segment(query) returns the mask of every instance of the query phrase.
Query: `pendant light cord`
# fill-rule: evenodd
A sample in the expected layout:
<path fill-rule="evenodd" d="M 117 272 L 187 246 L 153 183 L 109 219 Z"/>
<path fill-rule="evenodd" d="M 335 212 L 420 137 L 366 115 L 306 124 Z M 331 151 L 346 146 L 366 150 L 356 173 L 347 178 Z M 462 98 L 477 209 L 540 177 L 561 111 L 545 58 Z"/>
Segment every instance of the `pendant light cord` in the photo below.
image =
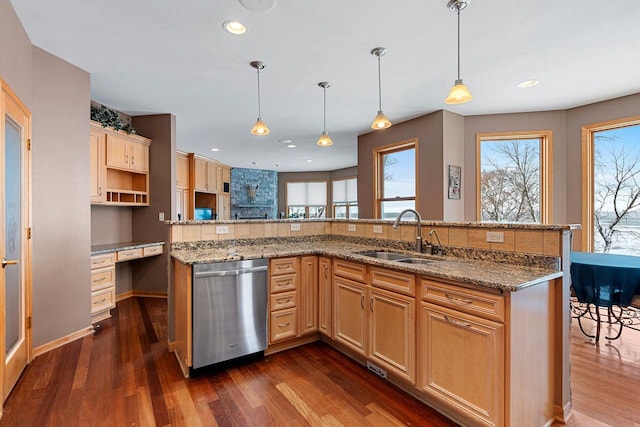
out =
<path fill-rule="evenodd" d="M 326 133 L 326 87 L 323 87 L 323 132 Z"/>
<path fill-rule="evenodd" d="M 260 69 L 261 68 L 257 67 L 257 79 L 258 99 L 258 117 L 261 118 L 261 107 L 260 88 Z"/>
<path fill-rule="evenodd" d="M 457 51 L 458 55 L 457 60 L 458 60 L 457 75 L 457 79 L 460 80 L 460 7 L 458 4 L 457 11 L 457 25 L 458 29 L 457 42 Z"/>
<path fill-rule="evenodd" d="M 381 105 L 381 73 L 380 58 L 380 54 L 377 54 L 378 62 L 378 74 L 379 80 L 378 84 L 379 94 L 379 111 L 381 111 L 382 110 Z"/>

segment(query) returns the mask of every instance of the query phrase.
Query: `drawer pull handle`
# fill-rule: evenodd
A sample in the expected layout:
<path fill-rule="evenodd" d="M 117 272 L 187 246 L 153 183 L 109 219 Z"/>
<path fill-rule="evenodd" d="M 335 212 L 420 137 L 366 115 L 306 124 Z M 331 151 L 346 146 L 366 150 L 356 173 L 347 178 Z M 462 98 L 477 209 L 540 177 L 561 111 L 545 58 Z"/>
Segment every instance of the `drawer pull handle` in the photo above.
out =
<path fill-rule="evenodd" d="M 291 302 L 290 301 L 290 299 L 285 300 L 281 301 L 282 304 L 287 303 Z"/>
<path fill-rule="evenodd" d="M 468 299 L 459 297 L 453 296 L 447 293 L 445 293 L 445 296 L 451 301 L 460 303 L 469 304 L 473 303 L 473 300 Z"/>
<path fill-rule="evenodd" d="M 370 299 L 370 311 L 373 312 L 373 305 L 374 299 L 373 295 Z"/>
<path fill-rule="evenodd" d="M 93 283 L 97 283 L 101 282 L 105 280 L 105 278 L 98 278 L 100 279 L 96 279 L 92 280 Z"/>
<path fill-rule="evenodd" d="M 463 327 L 467 328 L 471 327 L 471 324 L 469 323 L 457 320 L 455 320 L 446 315 L 444 317 L 446 321 L 452 324 Z"/>
<path fill-rule="evenodd" d="M 290 324 L 290 322 L 289 322 L 282 324 L 278 324 L 278 327 L 282 328 L 283 327 L 289 326 Z"/>
<path fill-rule="evenodd" d="M 364 306 L 364 300 L 365 296 L 363 293 L 361 296 L 361 305 L 362 309 L 366 308 Z"/>
<path fill-rule="evenodd" d="M 106 298 L 104 298 L 101 300 L 93 303 L 93 305 L 96 305 L 104 303 L 106 300 Z"/>

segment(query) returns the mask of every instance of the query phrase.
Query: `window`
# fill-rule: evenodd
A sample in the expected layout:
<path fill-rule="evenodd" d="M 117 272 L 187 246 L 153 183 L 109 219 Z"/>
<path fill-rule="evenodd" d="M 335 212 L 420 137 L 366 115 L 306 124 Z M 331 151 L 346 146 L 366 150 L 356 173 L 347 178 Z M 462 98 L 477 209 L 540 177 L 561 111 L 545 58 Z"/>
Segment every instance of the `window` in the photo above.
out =
<path fill-rule="evenodd" d="M 357 178 L 348 178 L 346 179 L 335 180 L 332 182 L 333 212 L 333 217 L 340 219 L 358 219 L 357 190 Z"/>
<path fill-rule="evenodd" d="M 583 127 L 582 137 L 583 151 L 583 230 L 582 249 L 587 251 L 635 255 L 640 255 L 640 116 L 611 122 L 601 123 Z"/>
<path fill-rule="evenodd" d="M 381 219 L 392 220 L 403 210 L 409 208 L 415 209 L 416 203 L 416 193 L 417 171 L 416 163 L 417 155 L 417 139 L 414 139 L 375 149 L 376 169 L 376 216 Z"/>
<path fill-rule="evenodd" d="M 324 180 L 320 182 L 287 182 L 286 186 L 287 210 L 287 218 L 326 218 L 327 194 L 327 184 Z"/>
<path fill-rule="evenodd" d="M 547 224 L 551 222 L 551 153 L 552 135 L 550 131 L 477 134 L 477 159 L 476 163 L 477 201 L 477 219 L 483 221 Z"/>

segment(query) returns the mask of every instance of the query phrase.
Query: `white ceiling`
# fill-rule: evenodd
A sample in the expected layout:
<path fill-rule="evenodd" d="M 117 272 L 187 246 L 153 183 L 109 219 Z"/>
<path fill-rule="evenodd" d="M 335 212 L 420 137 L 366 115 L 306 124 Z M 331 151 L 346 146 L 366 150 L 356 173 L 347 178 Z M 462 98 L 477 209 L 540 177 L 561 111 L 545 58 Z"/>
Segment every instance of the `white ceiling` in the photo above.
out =
<path fill-rule="evenodd" d="M 367 132 L 377 109 L 377 62 L 369 50 L 380 45 L 389 50 L 382 60 L 382 102 L 384 111 L 394 124 L 444 108 L 463 115 L 562 109 L 640 92 L 640 0 L 474 0 L 461 14 L 461 76 L 475 97 L 471 103 L 449 107 L 443 102 L 456 77 L 456 15 L 446 7 L 447 0 L 278 0 L 273 10 L 251 13 L 236 0 L 11 0 L 33 44 L 91 73 L 91 99 L 131 115 L 171 113 L 177 117 L 177 148 L 214 158 L 232 166 L 287 171 L 332 170 L 357 164 L 357 135 Z M 256 72 L 248 62 L 261 59 L 267 66 L 261 73 L 262 115 L 272 134 L 259 138 L 248 133 L 257 116 Z M 335 144 L 324 149 L 314 144 L 322 131 L 322 90 L 316 84 L 328 80 L 332 85 L 327 91 L 327 129 Z M 236 18 L 249 27 L 245 36 L 233 36 L 222 30 L 222 22 Z M 528 79 L 540 79 L 540 86 L 519 90 L 517 84 Z M 298 148 L 286 148 L 280 139 L 293 139 Z M 259 4 L 269 0 L 250 0 Z"/>

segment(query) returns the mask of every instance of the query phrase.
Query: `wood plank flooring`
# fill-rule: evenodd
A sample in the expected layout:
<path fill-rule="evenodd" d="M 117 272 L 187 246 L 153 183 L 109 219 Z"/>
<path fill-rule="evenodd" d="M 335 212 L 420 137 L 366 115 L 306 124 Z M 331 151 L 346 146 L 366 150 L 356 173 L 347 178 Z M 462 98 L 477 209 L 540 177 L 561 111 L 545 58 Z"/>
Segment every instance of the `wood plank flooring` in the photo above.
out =
<path fill-rule="evenodd" d="M 270 356 L 255 362 L 234 366 L 192 379 L 183 378 L 173 355 L 167 351 L 167 300 L 131 298 L 118 303 L 112 318 L 103 322 L 99 332 L 42 355 L 29 365 L 5 404 L 0 426 L 369 426 L 449 426 L 454 424 L 424 405 L 371 374 L 359 365 L 322 343 L 316 343 Z M 574 416 L 567 425 L 571 427 L 640 426 L 640 332 L 625 329 L 621 339 L 608 344 L 604 338 L 598 346 L 583 336 L 575 323 L 572 329 L 572 375 Z"/>
<path fill-rule="evenodd" d="M 94 335 L 71 343 L 40 356 L 29 365 L 5 404 L 0 426 L 289 426 L 448 426 L 455 425 L 436 412 L 387 383 L 325 344 L 316 343 L 187 380 L 182 377 L 174 355 L 167 351 L 166 300 L 146 298 L 129 298 L 118 303 L 112 318 L 102 322 L 102 328 Z"/>

